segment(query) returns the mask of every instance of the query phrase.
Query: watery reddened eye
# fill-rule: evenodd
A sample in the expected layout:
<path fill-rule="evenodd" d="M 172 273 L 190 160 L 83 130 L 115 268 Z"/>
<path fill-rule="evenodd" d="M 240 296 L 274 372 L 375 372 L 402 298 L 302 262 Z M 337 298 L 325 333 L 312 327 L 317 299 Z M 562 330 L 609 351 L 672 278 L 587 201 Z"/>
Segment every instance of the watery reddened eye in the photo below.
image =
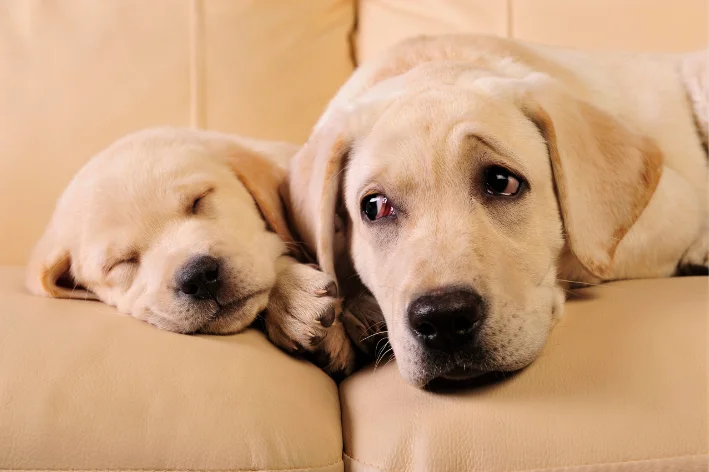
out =
<path fill-rule="evenodd" d="M 382 194 L 372 194 L 363 198 L 361 202 L 361 210 L 364 216 L 370 221 L 374 221 L 396 214 L 393 207 L 386 196 Z"/>

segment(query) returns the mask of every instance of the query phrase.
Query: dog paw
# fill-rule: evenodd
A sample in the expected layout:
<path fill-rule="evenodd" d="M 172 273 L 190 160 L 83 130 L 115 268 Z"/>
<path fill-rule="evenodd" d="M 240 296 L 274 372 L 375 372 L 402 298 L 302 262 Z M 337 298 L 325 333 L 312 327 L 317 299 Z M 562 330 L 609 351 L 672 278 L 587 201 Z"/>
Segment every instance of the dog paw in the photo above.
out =
<path fill-rule="evenodd" d="M 704 232 L 689 248 L 685 253 L 677 266 L 675 276 L 682 276 L 709 275 L 709 236 Z"/>
<path fill-rule="evenodd" d="M 284 268 L 279 271 L 277 282 L 272 291 L 265 316 L 265 326 L 267 334 L 273 343 L 290 353 L 301 355 L 316 364 L 333 377 L 349 375 L 355 368 L 355 352 L 343 325 L 341 304 L 337 296 L 337 288 L 334 280 L 328 275 L 309 265 L 289 261 Z"/>

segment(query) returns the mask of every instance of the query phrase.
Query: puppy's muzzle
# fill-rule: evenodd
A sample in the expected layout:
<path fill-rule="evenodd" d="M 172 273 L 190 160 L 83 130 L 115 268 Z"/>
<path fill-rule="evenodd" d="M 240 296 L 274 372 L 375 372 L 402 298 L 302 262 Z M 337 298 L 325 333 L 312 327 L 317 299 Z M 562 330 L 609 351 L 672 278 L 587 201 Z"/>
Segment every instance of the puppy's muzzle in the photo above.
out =
<path fill-rule="evenodd" d="M 472 289 L 455 287 L 438 289 L 424 294 L 416 298 L 408 307 L 408 317 L 410 328 L 423 345 L 430 350 L 452 354 L 473 345 L 483 314 L 481 297 Z"/>
<path fill-rule="evenodd" d="M 217 296 L 222 284 L 220 270 L 220 262 L 214 257 L 207 255 L 199 255 L 191 258 L 182 265 L 177 271 L 175 277 L 176 286 L 179 292 L 189 297 L 191 300 L 198 301 L 209 299 L 217 300 Z"/>

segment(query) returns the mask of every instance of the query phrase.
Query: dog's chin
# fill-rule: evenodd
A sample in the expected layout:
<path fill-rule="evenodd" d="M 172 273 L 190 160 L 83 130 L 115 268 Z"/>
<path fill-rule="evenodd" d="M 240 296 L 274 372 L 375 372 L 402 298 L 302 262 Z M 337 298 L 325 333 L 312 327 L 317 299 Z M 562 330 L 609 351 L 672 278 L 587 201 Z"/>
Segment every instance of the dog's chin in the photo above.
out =
<path fill-rule="evenodd" d="M 463 366 L 458 366 L 453 368 L 447 372 L 439 376 L 442 379 L 452 381 L 466 381 L 480 376 L 488 373 L 489 371 L 479 369 L 471 367 Z"/>
<path fill-rule="evenodd" d="M 447 386 L 459 385 L 464 386 L 485 383 L 485 379 L 508 375 L 525 367 L 532 362 L 535 358 L 502 362 L 494 357 L 480 354 L 472 358 L 466 355 L 452 356 L 445 355 L 445 359 L 439 358 L 428 358 L 420 363 L 418 368 L 411 372 L 400 371 L 408 383 L 420 388 L 428 388 L 433 385 L 443 384 Z"/>
<path fill-rule="evenodd" d="M 457 365 L 456 364 L 441 366 L 432 366 L 424 372 L 421 373 L 413 384 L 420 388 L 425 388 L 443 382 L 450 385 L 455 384 L 464 385 L 473 380 L 490 373 L 491 371 L 467 365 Z"/>
<path fill-rule="evenodd" d="M 265 310 L 268 302 L 268 292 L 260 292 L 253 295 L 235 301 L 221 307 L 197 332 L 203 334 L 226 335 L 239 333 L 252 324 L 260 313 Z"/>

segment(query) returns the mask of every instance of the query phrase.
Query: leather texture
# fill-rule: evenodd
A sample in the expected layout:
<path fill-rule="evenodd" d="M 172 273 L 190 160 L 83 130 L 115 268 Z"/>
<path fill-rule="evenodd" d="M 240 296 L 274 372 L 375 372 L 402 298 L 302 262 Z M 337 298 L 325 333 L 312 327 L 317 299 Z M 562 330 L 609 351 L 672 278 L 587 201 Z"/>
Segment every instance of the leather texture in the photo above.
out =
<path fill-rule="evenodd" d="M 256 332 L 224 337 L 178 335 L 157 330 L 95 302 L 41 299 L 24 292 L 22 267 L 0 266 L 0 470 L 233 471 L 474 471 L 635 472 L 707 470 L 707 278 L 626 282 L 580 291 L 552 336 L 541 359 L 506 382 L 464 392 L 434 393 L 405 386 L 393 365 L 358 373 L 340 390 L 319 370 L 280 352 Z M 602 49 L 681 51 L 707 46 L 707 3 L 703 0 L 391 0 L 60 0 L 7 0 L 0 2 L 0 196 L 6 207 L 0 214 L 0 264 L 24 264 L 59 195 L 77 169 L 113 139 L 140 128 L 165 124 L 195 126 L 260 137 L 303 143 L 326 103 L 353 70 L 353 54 L 363 61 L 401 38 L 422 33 L 476 32 L 494 34 L 558 45 Z M 356 19 L 359 27 L 354 52 L 349 41 Z"/>
<path fill-rule="evenodd" d="M 0 268 L 0 469 L 103 470 L 307 470 L 332 472 L 343 470 L 341 429 L 337 387 L 332 380 L 313 365 L 293 358 L 275 348 L 259 332 L 251 331 L 235 336 L 187 336 L 161 331 L 94 301 L 45 299 L 28 295 L 23 288 L 23 268 Z"/>
<path fill-rule="evenodd" d="M 420 34 L 471 33 L 491 34 L 556 46 L 580 48 L 590 50 L 680 52 L 704 48 L 709 44 L 709 4 L 704 0 L 677 0 L 669 3 L 665 0 L 399 0 L 361 0 L 360 4 L 357 40 L 357 58 L 360 62 L 372 57 L 399 40 Z"/>
<path fill-rule="evenodd" d="M 500 383 L 461 391 L 422 391 L 409 387 L 400 377 L 394 364 L 356 374 L 341 385 L 340 393 L 343 415 L 344 446 L 349 470 L 356 471 L 550 471 L 706 471 L 709 422 L 707 418 L 707 312 L 709 308 L 709 288 L 706 277 L 619 282 L 578 291 L 567 304 L 566 313 L 554 330 L 541 356 L 530 367 Z"/>
<path fill-rule="evenodd" d="M 0 200 L 13 202 L 12 210 L 0 213 L 0 264 L 24 264 L 30 249 L 51 214 L 56 199 L 78 168 L 97 152 L 124 134 L 146 127 L 164 125 L 203 127 L 237 134 L 302 143 L 330 97 L 353 70 L 349 38 L 354 22 L 354 3 L 350 0 L 265 0 L 253 1 L 211 0 L 8 0 L 0 3 Z"/>

